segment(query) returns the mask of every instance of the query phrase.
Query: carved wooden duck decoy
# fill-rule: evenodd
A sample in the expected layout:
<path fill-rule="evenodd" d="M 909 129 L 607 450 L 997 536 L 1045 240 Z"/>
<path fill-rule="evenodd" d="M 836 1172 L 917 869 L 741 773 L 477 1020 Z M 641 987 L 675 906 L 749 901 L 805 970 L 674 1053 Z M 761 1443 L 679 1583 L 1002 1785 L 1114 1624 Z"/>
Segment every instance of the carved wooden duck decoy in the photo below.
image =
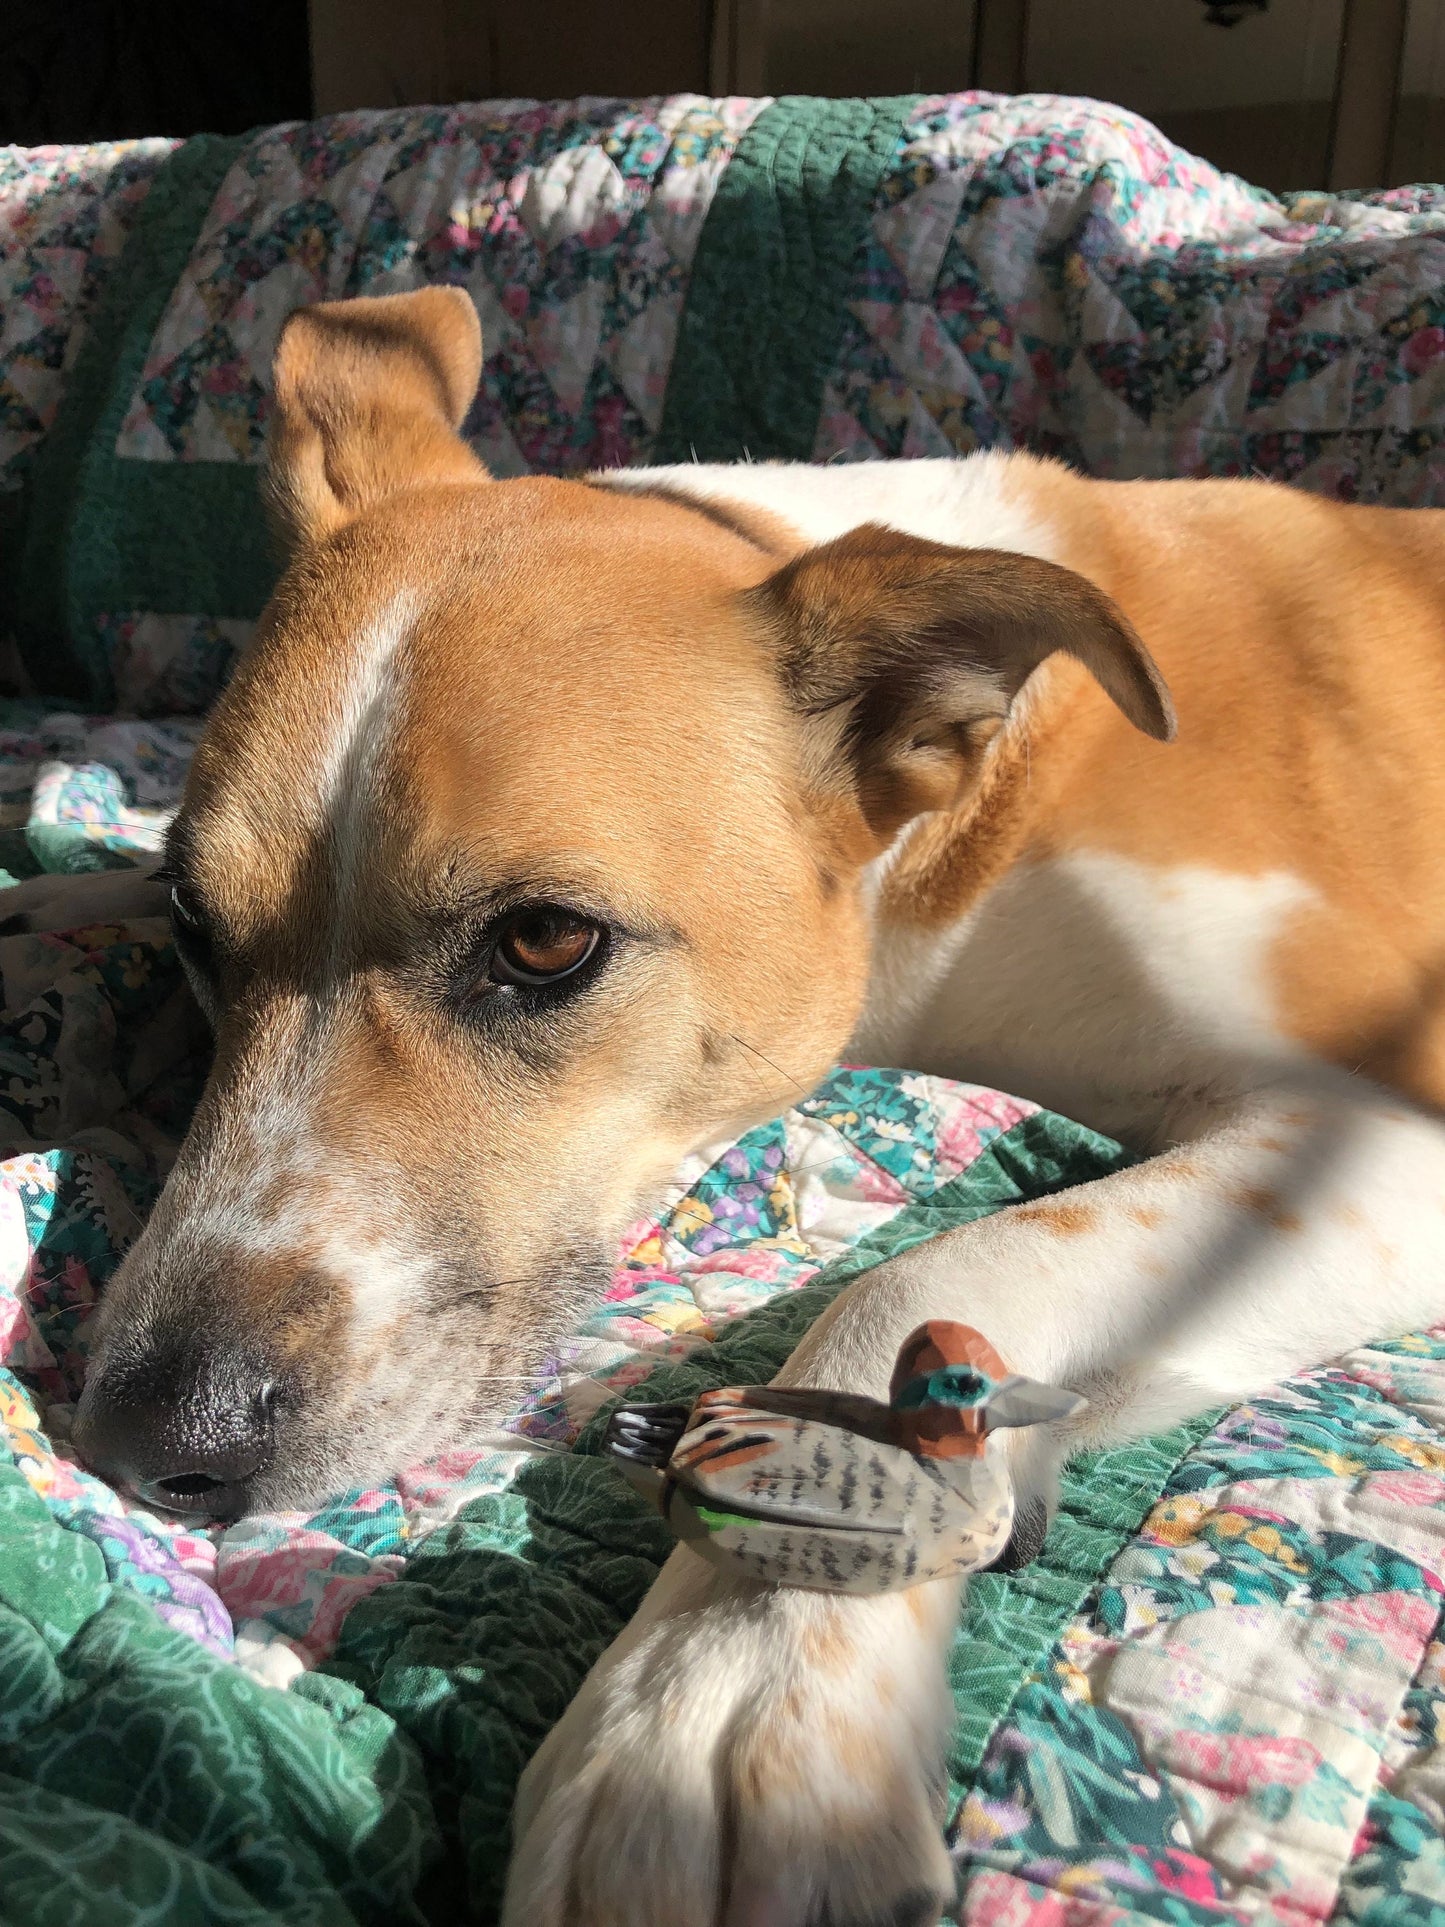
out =
<path fill-rule="evenodd" d="M 1086 1399 L 1011 1373 L 991 1345 L 969 1326 L 933 1320 L 911 1334 L 898 1353 L 887 1402 L 837 1392 L 777 1387 L 723 1388 L 705 1393 L 693 1404 L 623 1404 L 610 1419 L 603 1449 L 656 1505 L 678 1536 L 714 1562 L 768 1582 L 846 1592 L 884 1592 L 994 1565 L 1008 1546 L 1015 1516 L 1012 1486 L 998 1451 L 987 1450 L 993 1430 L 1059 1421 L 1080 1411 Z"/>

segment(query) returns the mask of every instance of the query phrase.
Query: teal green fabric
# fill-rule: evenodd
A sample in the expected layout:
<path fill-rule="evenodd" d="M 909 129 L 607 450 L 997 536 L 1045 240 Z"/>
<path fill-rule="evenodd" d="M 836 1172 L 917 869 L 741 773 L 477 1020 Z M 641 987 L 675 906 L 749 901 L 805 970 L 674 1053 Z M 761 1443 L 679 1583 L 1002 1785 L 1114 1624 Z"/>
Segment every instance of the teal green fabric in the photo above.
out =
<path fill-rule="evenodd" d="M 290 1693 L 276 1692 L 162 1623 L 137 1594 L 109 1583 L 100 1549 L 56 1522 L 16 1467 L 0 1462 L 0 1917 L 8 1927 L 263 1927 L 347 1927 L 368 1921 L 401 1927 L 423 1920 L 416 1898 L 423 1871 L 439 1857 L 440 1842 L 418 1753 L 356 1689 L 319 1675 L 302 1679 Z"/>
<path fill-rule="evenodd" d="M 693 264 L 655 459 L 667 462 L 786 459 L 807 461 L 813 453 L 825 379 L 834 363 L 847 317 L 844 301 L 856 256 L 864 244 L 880 182 L 902 143 L 903 129 L 919 97 L 829 100 L 789 95 L 769 106 L 746 133 L 716 191 Z"/>
<path fill-rule="evenodd" d="M 113 680 L 98 626 L 102 615 L 119 608 L 195 611 L 241 619 L 258 616 L 279 570 L 261 506 L 258 469 L 237 463 L 124 461 L 115 454 L 118 433 L 154 332 L 214 196 L 245 140 L 202 136 L 180 146 L 160 170 L 102 297 L 65 391 L 57 421 L 38 448 L 12 539 L 19 562 L 7 589 L 16 641 L 35 686 L 103 708 L 113 706 Z"/>
<path fill-rule="evenodd" d="M 956 1724 L 948 1762 L 952 1793 L 957 1801 L 971 1784 L 992 1733 L 1010 1709 L 1020 1688 L 1039 1670 L 1062 1628 L 1077 1612 L 1123 1545 L 1135 1534 L 1180 1461 L 1217 1421 L 1218 1412 L 1210 1412 L 1170 1431 L 1109 1452 L 1082 1457 L 1065 1470 L 1060 1506 L 1041 1556 L 1032 1564 L 1010 1575 L 985 1573 L 970 1581 L 966 1609 L 950 1655 L 950 1678 L 955 1698 Z"/>

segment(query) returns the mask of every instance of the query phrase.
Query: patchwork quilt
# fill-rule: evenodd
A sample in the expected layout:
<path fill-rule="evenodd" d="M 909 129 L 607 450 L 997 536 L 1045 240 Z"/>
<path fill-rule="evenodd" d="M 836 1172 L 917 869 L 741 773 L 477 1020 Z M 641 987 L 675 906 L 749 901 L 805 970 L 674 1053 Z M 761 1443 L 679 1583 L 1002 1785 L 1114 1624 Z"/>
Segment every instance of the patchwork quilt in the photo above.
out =
<path fill-rule="evenodd" d="M 487 362 L 467 432 L 496 473 L 574 472 L 644 461 L 945 455 L 985 446 L 1028 446 L 1104 476 L 1266 474 L 1351 500 L 1445 502 L 1445 192 L 1429 186 L 1361 196 L 1267 195 L 1175 148 L 1140 118 L 1095 102 L 965 93 L 858 101 L 735 99 L 489 103 L 351 114 L 239 137 L 0 152 L 0 627 L 17 648 L 10 676 L 98 707 L 158 714 L 199 711 L 221 683 L 277 572 L 256 496 L 275 339 L 288 312 L 308 301 L 450 281 L 469 290 L 482 320 Z"/>
<path fill-rule="evenodd" d="M 902 1072 L 845 1066 L 776 1123 L 691 1160 L 663 1213 L 629 1232 L 603 1303 L 526 1384 L 497 1432 L 305 1514 L 264 1514 L 206 1532 L 159 1517 L 85 1473 L 66 1446 L 95 1302 L 154 1195 L 204 1074 L 205 1048 L 162 922 L 0 937 L 0 1918 L 11 1927 L 191 1927 L 191 1923 L 483 1923 L 495 1918 L 516 1777 L 597 1654 L 625 1623 L 670 1547 L 667 1531 L 597 1450 L 609 1402 L 620 1390 L 666 1398 L 770 1376 L 834 1292 L 879 1259 L 989 1211 L 1106 1173 L 1126 1161 L 1117 1145 L 1005 1094 Z M 1445 1919 L 1445 1328 L 1374 1346 L 1167 1435 L 1075 1465 L 1042 1557 L 1024 1572 L 975 1578 L 954 1647 L 951 1833 L 966 1927 L 1212 1927 L 1228 1922 L 1419 1927 Z M 11 703 L 0 715 L 1 856 L 69 870 L 155 847 L 197 724 L 125 722 Z"/>

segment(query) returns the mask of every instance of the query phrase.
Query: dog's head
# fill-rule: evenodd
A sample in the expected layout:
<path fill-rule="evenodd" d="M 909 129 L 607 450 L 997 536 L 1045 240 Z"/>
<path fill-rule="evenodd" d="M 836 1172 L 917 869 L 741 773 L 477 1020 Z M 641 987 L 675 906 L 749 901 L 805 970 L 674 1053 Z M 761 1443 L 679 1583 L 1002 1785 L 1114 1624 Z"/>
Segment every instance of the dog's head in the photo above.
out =
<path fill-rule="evenodd" d="M 667 496 L 543 478 L 494 483 L 456 432 L 478 380 L 481 343 L 467 298 L 441 289 L 304 311 L 284 331 L 276 367 L 271 486 L 292 562 L 200 747 L 168 848 L 176 944 L 215 1032 L 215 1068 L 158 1208 L 107 1293 L 77 1436 L 83 1453 L 169 1502 L 204 1510 L 287 1503 L 407 1463 L 499 1409 L 608 1278 L 620 1235 L 691 1147 L 771 1117 L 818 1081 L 850 1035 L 870 956 L 864 877 L 904 824 L 963 796 L 1024 679 L 1053 650 L 1072 651 L 1142 727 L 1165 730 L 1168 707 L 1148 658 L 1117 610 L 1077 575 L 1018 556 L 944 549 L 872 526 L 820 549 Z"/>

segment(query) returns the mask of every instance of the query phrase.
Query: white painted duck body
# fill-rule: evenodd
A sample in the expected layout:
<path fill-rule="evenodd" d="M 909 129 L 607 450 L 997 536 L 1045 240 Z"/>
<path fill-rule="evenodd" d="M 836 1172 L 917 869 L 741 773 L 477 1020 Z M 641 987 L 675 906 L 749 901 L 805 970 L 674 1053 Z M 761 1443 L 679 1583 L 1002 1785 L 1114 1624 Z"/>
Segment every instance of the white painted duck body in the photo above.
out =
<path fill-rule="evenodd" d="M 712 1561 L 766 1582 L 852 1593 L 892 1591 L 997 1564 L 1009 1545 L 1014 1523 L 1013 1491 L 999 1446 L 988 1449 L 992 1432 L 1070 1418 L 1087 1403 L 1079 1395 L 1011 1374 L 987 1340 L 967 1326 L 933 1320 L 913 1333 L 900 1350 L 887 1402 L 833 1392 L 776 1387 L 722 1388 L 704 1394 L 692 1405 L 623 1405 L 610 1421 L 604 1449 L 655 1503 L 679 1537 Z"/>

